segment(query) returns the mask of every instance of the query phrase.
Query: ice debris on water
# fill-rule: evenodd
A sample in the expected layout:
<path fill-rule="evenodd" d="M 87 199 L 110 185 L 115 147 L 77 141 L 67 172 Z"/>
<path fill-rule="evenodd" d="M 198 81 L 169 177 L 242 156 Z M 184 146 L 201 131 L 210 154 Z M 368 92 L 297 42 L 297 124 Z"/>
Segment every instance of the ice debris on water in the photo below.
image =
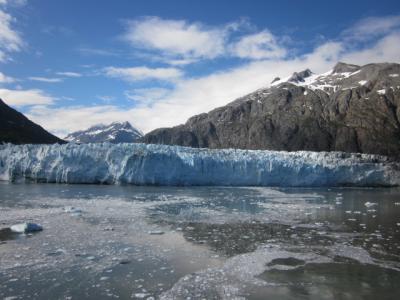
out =
<path fill-rule="evenodd" d="M 151 235 L 160 235 L 164 234 L 164 231 L 158 230 L 154 230 L 147 232 Z"/>
<path fill-rule="evenodd" d="M 63 211 L 72 215 L 73 216 L 77 217 L 81 216 L 83 211 L 79 208 L 78 208 L 71 206 L 66 206 L 68 207 L 64 207 Z"/>
<path fill-rule="evenodd" d="M 364 205 L 368 208 L 373 206 L 377 206 L 378 204 L 379 203 L 371 202 L 366 202 Z"/>
<path fill-rule="evenodd" d="M 135 293 L 134 296 L 136 298 L 143 299 L 147 297 L 148 296 L 150 295 L 147 293 Z"/>
<path fill-rule="evenodd" d="M 219 185 L 242 186 L 372 186 L 393 186 L 400 185 L 400 163 L 394 162 L 383 156 L 368 154 L 353 154 L 338 152 L 317 152 L 299 151 L 295 152 L 256 150 L 218 149 L 199 149 L 176 146 L 136 144 L 92 144 L 78 145 L 73 143 L 61 145 L 16 145 L 6 144 L 0 145 L 0 180 L 15 182 L 23 180 L 54 183 L 88 183 L 156 185 Z"/>
<path fill-rule="evenodd" d="M 33 232 L 42 231 L 43 229 L 43 227 L 41 225 L 33 223 L 22 223 L 20 224 L 16 224 L 11 226 L 10 229 L 12 232 L 19 233 L 29 233 Z"/>

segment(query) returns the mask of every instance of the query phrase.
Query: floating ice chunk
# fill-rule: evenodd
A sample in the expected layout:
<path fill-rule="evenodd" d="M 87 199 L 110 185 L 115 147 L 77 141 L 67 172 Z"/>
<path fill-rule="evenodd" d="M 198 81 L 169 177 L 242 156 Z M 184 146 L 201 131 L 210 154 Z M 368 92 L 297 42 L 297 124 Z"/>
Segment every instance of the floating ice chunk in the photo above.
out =
<path fill-rule="evenodd" d="M 66 250 L 59 248 L 61 249 L 57 249 L 54 251 L 47 253 L 48 256 L 57 256 L 62 255 L 66 253 Z"/>
<path fill-rule="evenodd" d="M 33 232 L 42 231 L 43 229 L 43 227 L 41 225 L 33 223 L 22 223 L 20 224 L 16 224 L 11 226 L 10 229 L 12 232 L 19 233 L 29 233 Z"/>
<path fill-rule="evenodd" d="M 82 213 L 82 210 L 80 208 L 76 208 L 72 206 L 68 206 L 63 209 L 65 211 L 63 212 L 72 213 Z"/>
<path fill-rule="evenodd" d="M 119 262 L 119 264 L 123 265 L 128 264 L 131 262 L 130 260 L 126 259 L 121 259 Z"/>
<path fill-rule="evenodd" d="M 155 230 L 147 232 L 151 235 L 160 235 L 164 234 L 164 231 L 158 230 Z"/>
<path fill-rule="evenodd" d="M 378 204 L 379 203 L 371 202 L 366 202 L 364 205 L 369 208 L 370 207 L 377 206 Z"/>
<path fill-rule="evenodd" d="M 364 80 L 360 81 L 359 82 L 360 85 L 364 85 L 369 81 Z"/>
<path fill-rule="evenodd" d="M 147 293 L 135 293 L 134 296 L 136 298 L 143 299 L 147 297 L 148 296 L 150 295 Z"/>
<path fill-rule="evenodd" d="M 394 77 L 392 78 L 399 77 L 399 74 L 389 74 L 389 77 Z"/>
<path fill-rule="evenodd" d="M 80 217 L 81 216 L 83 211 L 79 208 L 76 208 L 72 206 L 68 206 L 68 207 L 63 208 L 64 212 L 71 214 L 71 216 L 78 217 Z"/>
<path fill-rule="evenodd" d="M 380 89 L 382 90 L 377 90 L 377 93 L 381 95 L 385 95 L 386 91 L 385 89 Z"/>

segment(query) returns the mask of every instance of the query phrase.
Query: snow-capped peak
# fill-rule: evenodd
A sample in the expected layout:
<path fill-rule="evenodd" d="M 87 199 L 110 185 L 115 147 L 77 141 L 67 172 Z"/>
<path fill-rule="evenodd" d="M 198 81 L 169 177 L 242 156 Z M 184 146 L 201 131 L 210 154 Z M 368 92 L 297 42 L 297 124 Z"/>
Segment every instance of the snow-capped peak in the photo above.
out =
<path fill-rule="evenodd" d="M 312 90 L 321 90 L 327 93 L 335 92 L 340 89 L 352 88 L 360 85 L 364 85 L 368 82 L 367 78 L 359 77 L 360 76 L 354 77 L 355 81 L 350 78 L 362 72 L 360 66 L 339 62 L 333 69 L 321 74 L 315 74 L 309 69 L 299 72 L 294 72 L 291 76 L 281 79 L 276 78 L 271 84 L 270 87 L 278 87 L 282 84 L 287 83 L 306 87 Z"/>
<path fill-rule="evenodd" d="M 129 122 L 125 121 L 126 122 L 114 122 L 107 125 L 103 124 L 99 124 L 91 127 L 85 130 L 81 131 L 74 132 L 70 134 L 65 138 L 67 141 L 79 143 L 98 143 L 102 142 L 121 143 L 126 143 L 135 142 L 143 136 L 142 132 L 132 126 Z"/>

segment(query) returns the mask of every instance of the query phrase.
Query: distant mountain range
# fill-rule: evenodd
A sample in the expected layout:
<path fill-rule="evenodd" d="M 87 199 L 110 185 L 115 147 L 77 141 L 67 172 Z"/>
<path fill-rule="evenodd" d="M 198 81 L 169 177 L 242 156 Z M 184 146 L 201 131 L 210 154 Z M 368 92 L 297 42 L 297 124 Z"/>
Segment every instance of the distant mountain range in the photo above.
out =
<path fill-rule="evenodd" d="M 108 125 L 96 125 L 91 127 L 86 130 L 78 131 L 71 133 L 64 139 L 70 142 L 83 143 L 99 143 L 103 142 L 118 143 L 130 143 L 135 142 L 143 136 L 143 135 L 139 130 L 135 128 L 128 122 L 115 122 Z"/>
<path fill-rule="evenodd" d="M 69 134 L 65 139 L 78 143 L 90 143 L 109 142 L 113 143 L 138 142 L 196 147 L 284 150 L 336 151 L 370 153 L 400 157 L 400 64 L 390 63 L 371 64 L 360 66 L 339 62 L 331 71 L 323 74 L 315 74 L 309 69 L 295 73 L 285 78 L 276 78 L 267 86 L 212 111 L 192 117 L 184 124 L 170 128 L 157 129 L 143 136 L 141 132 L 127 122 L 116 122 L 109 125 L 97 125 L 85 130 Z M 0 143 L 7 142 L 18 144 L 31 143 L 65 143 L 0 100 Z"/>
<path fill-rule="evenodd" d="M 276 78 L 268 86 L 236 100 L 227 105 L 190 118 L 185 124 L 170 128 L 159 128 L 145 135 L 141 140 L 146 143 L 177 145 L 196 147 L 286 150 L 337 151 L 372 153 L 396 156 L 400 155 L 400 65 L 393 63 L 383 63 L 360 66 L 343 63 L 338 63 L 332 70 L 324 74 L 314 74 L 308 69 L 283 79 Z"/>
<path fill-rule="evenodd" d="M 25 143 L 38 144 L 64 143 L 66 142 L 53 135 L 48 132 L 40 126 L 31 121 L 27 118 L 21 113 L 10 107 L 6 104 L 0 99 L 0 143 L 27 144 Z"/>

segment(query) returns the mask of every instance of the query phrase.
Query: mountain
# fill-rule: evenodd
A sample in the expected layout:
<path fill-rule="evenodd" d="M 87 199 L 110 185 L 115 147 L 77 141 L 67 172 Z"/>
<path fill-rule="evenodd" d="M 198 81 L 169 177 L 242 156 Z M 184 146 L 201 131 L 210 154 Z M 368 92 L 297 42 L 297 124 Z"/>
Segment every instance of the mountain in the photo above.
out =
<path fill-rule="evenodd" d="M 40 126 L 31 121 L 27 118 L 21 113 L 10 107 L 0 99 L 0 143 L 27 144 L 42 144 L 61 143 L 65 143 L 64 141 L 53 135 L 48 132 Z"/>
<path fill-rule="evenodd" d="M 99 143 L 103 142 L 118 143 L 131 143 L 136 141 L 144 135 L 140 131 L 135 128 L 128 122 L 115 122 L 108 125 L 104 125 L 102 124 L 93 126 L 86 130 L 74 132 L 65 137 L 65 140 L 72 142 L 81 143 Z"/>
<path fill-rule="evenodd" d="M 159 128 L 145 135 L 141 140 L 146 143 L 180 145 L 194 147 L 286 150 L 337 151 L 370 153 L 399 156 L 400 148 L 400 65 L 393 63 L 383 63 L 360 66 L 343 63 L 338 63 L 332 70 L 324 74 L 314 74 L 308 69 L 283 79 L 277 78 L 268 86 L 238 99 L 223 107 L 190 118 L 185 124 L 170 128 Z"/>

